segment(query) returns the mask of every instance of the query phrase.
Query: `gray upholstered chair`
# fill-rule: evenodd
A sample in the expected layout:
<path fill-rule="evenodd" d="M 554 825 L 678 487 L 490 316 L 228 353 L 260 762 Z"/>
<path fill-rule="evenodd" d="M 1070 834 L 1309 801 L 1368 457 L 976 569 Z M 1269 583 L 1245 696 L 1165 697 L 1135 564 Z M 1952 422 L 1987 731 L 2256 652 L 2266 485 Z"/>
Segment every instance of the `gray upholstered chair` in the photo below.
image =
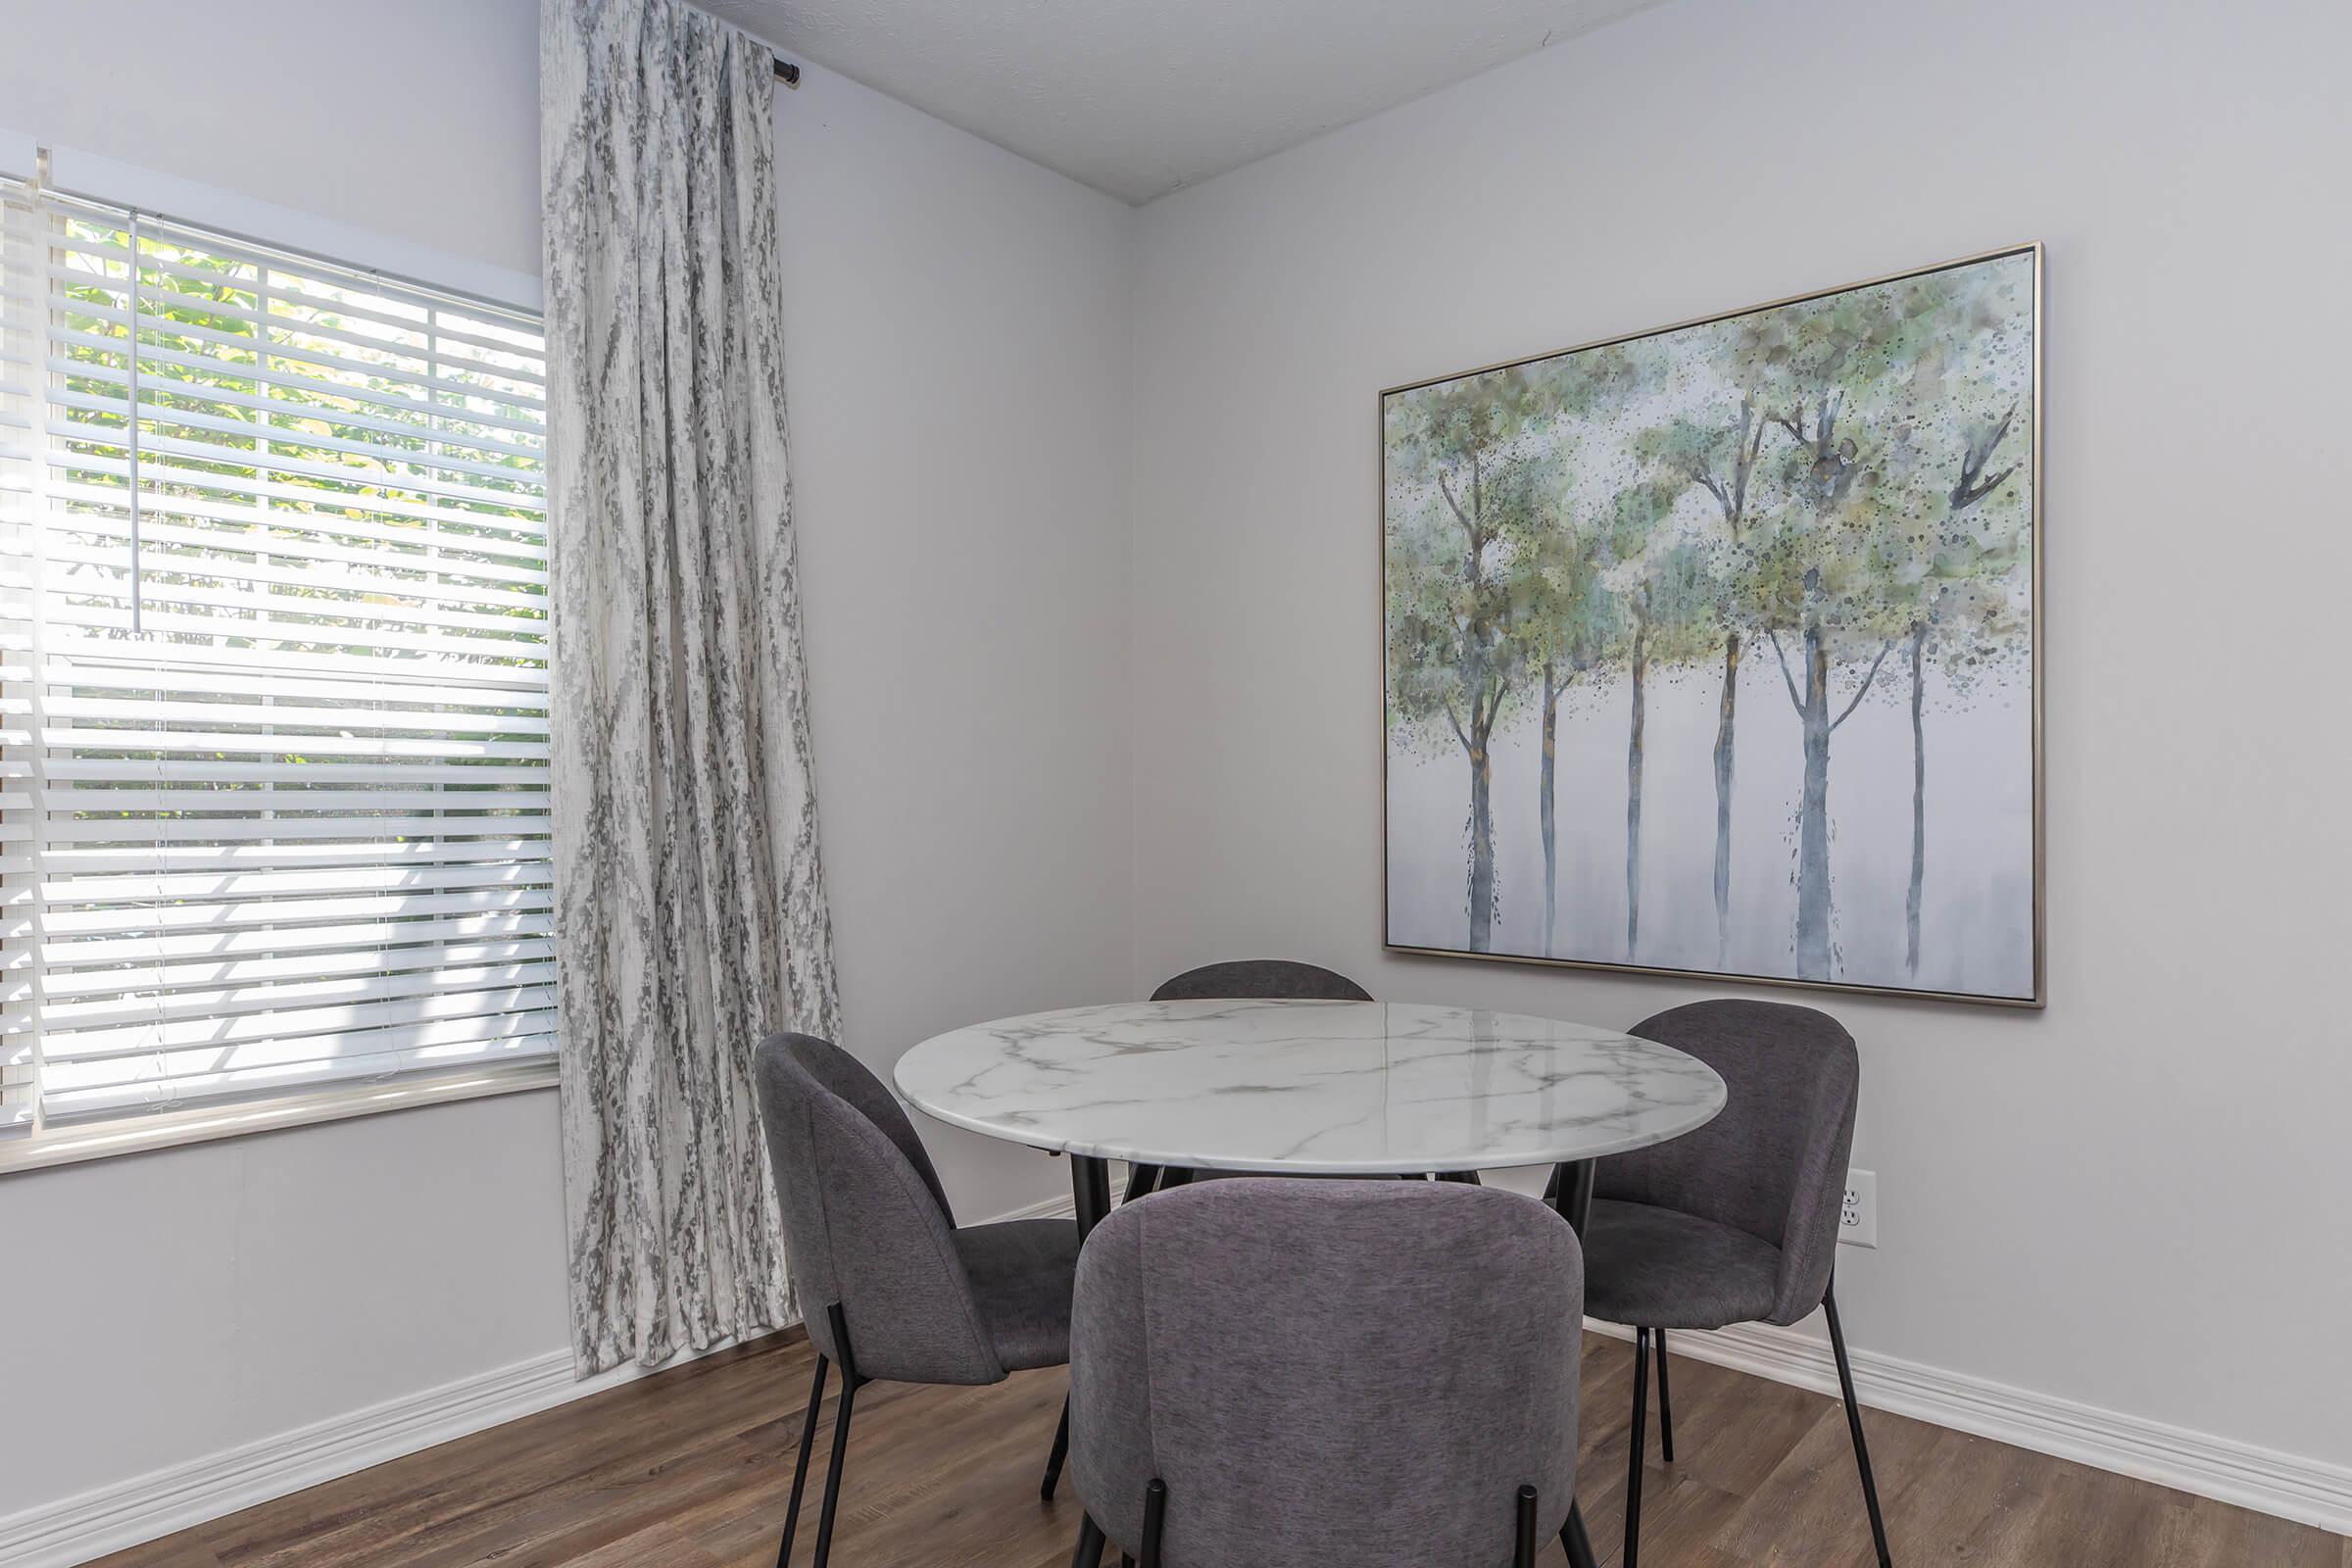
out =
<path fill-rule="evenodd" d="M 1249 959 L 1212 963 L 1184 972 L 1163 983 L 1150 998 L 1153 1001 L 1223 1000 L 1230 999 L 1369 1002 L 1374 999 L 1358 984 L 1333 970 L 1302 962 L 1279 959 Z"/>
<path fill-rule="evenodd" d="M 1879 1562 L 1891 1564 L 1832 1284 L 1836 1246 L 1858 1092 L 1858 1058 L 1852 1039 L 1835 1019 L 1810 1007 L 1743 1001 L 1713 1001 L 1676 1007 L 1638 1024 L 1630 1033 L 1684 1051 L 1714 1067 L 1730 1089 L 1725 1110 L 1700 1130 L 1598 1163 L 1590 1221 L 1585 1229 L 1588 1314 L 1636 1328 L 1637 1359 L 1623 1568 L 1637 1568 L 1648 1370 L 1655 1349 L 1663 1457 L 1674 1458 L 1665 1346 L 1669 1329 L 1713 1329 L 1753 1320 L 1788 1326 L 1824 1306 Z"/>
<path fill-rule="evenodd" d="M 1500 1190 L 1438 1184 L 1306 1183 L 1246 1178 L 1162 1193 L 1113 1211 L 1092 1234 L 1079 1266 L 1072 1338 L 1073 1478 L 1087 1511 L 1072 1568 L 1097 1568 L 1108 1535 L 1149 1568 L 1297 1568 L 1328 1562 L 1358 1568 L 1526 1568 L 1548 1534 L 1574 1535 L 1572 1561 L 1591 1561 L 1580 1528 L 1573 1531 L 1582 1267 L 1576 1235 L 1549 1206 Z"/>
<path fill-rule="evenodd" d="M 934 1168 L 898 1101 L 861 1063 L 825 1040 L 788 1033 L 762 1042 L 755 1055 L 754 1076 L 782 1213 L 787 1257 L 816 1359 L 778 1563 L 789 1563 L 829 1362 L 843 1374 L 813 1562 L 823 1568 L 829 1556 L 856 1391 L 875 1379 L 958 1385 L 997 1384 L 1011 1371 L 1065 1363 L 1078 1234 L 1074 1221 L 1041 1219 L 957 1228 Z M 1059 1470 L 1063 1438 L 1057 1438 L 1048 1476 Z"/>

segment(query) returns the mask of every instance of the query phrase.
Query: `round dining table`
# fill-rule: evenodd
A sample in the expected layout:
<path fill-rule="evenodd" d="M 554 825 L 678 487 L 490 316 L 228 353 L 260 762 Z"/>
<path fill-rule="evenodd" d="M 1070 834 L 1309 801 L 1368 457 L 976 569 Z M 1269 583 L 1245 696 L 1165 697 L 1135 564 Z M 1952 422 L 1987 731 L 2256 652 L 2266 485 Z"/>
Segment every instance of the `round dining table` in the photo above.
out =
<path fill-rule="evenodd" d="M 1108 1161 L 1128 1163 L 1130 1200 L 1165 1179 L 1207 1169 L 1288 1175 L 1434 1175 L 1473 1181 L 1476 1170 L 1547 1164 L 1555 1169 L 1546 1195 L 1581 1234 L 1591 1199 L 1592 1160 L 1671 1139 L 1709 1121 L 1726 1103 L 1725 1082 L 1706 1064 L 1670 1047 L 1591 1025 L 1490 1010 L 1403 1003 L 1269 1000 L 1190 1001 L 1109 1004 L 1018 1016 L 954 1030 L 918 1044 L 900 1058 L 894 1075 L 901 1096 L 934 1118 L 983 1135 L 1070 1155 L 1079 1227 L 1088 1232 L 1109 1208 Z"/>
<path fill-rule="evenodd" d="M 900 1095 L 934 1118 L 974 1132 L 1069 1156 L 1081 1239 L 1109 1212 L 1108 1161 L 1128 1163 L 1127 1201 L 1205 1170 L 1327 1176 L 1428 1176 L 1475 1183 L 1479 1169 L 1551 1165 L 1545 1197 L 1581 1237 L 1590 1213 L 1595 1159 L 1661 1142 L 1707 1123 L 1726 1104 L 1726 1084 L 1706 1063 L 1667 1046 L 1589 1025 L 1503 1012 L 1413 1004 L 1290 1000 L 1190 1000 L 1073 1007 L 973 1025 L 928 1039 L 902 1056 L 894 1073 Z M 1577 1504 L 1562 1532 L 1572 1568 L 1592 1568 L 1596 1561 Z"/>

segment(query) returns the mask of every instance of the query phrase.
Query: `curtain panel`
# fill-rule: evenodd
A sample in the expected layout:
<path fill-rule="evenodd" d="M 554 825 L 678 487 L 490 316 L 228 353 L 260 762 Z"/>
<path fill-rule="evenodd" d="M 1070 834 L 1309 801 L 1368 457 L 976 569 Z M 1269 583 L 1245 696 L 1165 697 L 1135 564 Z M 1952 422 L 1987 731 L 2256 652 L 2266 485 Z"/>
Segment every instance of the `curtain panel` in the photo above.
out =
<path fill-rule="evenodd" d="M 797 1320 L 749 1070 L 756 1042 L 786 1027 L 838 1039 L 838 997 L 816 826 L 786 445 L 770 51 L 679 0 L 542 0 L 541 103 L 551 509 L 553 793 L 564 1130 L 573 1344 L 581 1375 L 633 1359 L 648 1364 Z"/>

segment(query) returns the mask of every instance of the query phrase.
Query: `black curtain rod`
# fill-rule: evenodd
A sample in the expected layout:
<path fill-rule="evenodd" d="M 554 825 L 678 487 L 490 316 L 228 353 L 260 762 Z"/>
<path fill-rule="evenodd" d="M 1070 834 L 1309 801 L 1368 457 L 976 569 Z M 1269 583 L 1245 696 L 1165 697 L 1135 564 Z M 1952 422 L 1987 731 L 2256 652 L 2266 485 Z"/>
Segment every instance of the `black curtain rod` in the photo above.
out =
<path fill-rule="evenodd" d="M 797 88 L 801 80 L 801 67 L 779 57 L 774 60 L 774 71 L 776 78 L 787 86 Z"/>

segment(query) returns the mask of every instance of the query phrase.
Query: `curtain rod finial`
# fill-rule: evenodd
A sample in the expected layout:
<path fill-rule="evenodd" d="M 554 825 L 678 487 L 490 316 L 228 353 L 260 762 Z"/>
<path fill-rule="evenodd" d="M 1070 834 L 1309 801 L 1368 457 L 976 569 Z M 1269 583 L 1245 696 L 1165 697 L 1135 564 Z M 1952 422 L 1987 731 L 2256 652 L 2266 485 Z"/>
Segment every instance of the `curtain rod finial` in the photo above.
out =
<path fill-rule="evenodd" d="M 796 88 L 800 85 L 802 74 L 801 69 L 798 65 L 779 58 L 774 61 L 775 77 L 787 87 Z"/>

